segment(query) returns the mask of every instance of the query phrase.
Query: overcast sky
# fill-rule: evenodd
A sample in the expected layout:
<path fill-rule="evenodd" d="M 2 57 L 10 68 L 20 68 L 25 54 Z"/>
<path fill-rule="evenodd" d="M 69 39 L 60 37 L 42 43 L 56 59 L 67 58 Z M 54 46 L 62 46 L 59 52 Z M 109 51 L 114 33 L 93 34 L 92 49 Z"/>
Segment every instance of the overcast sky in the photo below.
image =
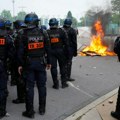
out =
<path fill-rule="evenodd" d="M 93 6 L 104 6 L 110 2 L 107 2 L 111 0 L 14 0 L 15 1 L 14 4 L 14 10 L 15 16 L 19 11 L 23 10 L 28 13 L 31 12 L 35 12 L 39 17 L 44 16 L 52 17 L 56 17 L 59 18 L 57 17 L 64 18 L 68 11 L 71 11 L 73 16 L 77 18 L 77 19 L 84 15 L 85 12 Z M 12 15 L 13 15 L 13 0 L 4 0 L 0 0 L 1 1 L 0 12 L 2 12 L 2 10 L 7 9 L 5 10 L 10 10 Z"/>

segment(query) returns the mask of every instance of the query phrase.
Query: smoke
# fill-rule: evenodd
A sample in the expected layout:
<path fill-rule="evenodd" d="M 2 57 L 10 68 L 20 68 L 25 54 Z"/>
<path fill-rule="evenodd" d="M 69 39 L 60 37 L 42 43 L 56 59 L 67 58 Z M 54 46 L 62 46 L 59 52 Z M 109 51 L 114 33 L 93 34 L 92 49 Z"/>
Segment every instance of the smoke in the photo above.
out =
<path fill-rule="evenodd" d="M 92 34 L 96 34 L 96 31 L 94 25 L 98 19 L 99 21 L 100 19 L 102 26 L 104 34 L 106 29 L 106 28 L 110 21 L 111 16 L 111 12 L 107 11 L 100 11 L 96 13 L 96 15 L 95 13 L 93 17 L 94 19 L 93 20 L 91 32 Z"/>

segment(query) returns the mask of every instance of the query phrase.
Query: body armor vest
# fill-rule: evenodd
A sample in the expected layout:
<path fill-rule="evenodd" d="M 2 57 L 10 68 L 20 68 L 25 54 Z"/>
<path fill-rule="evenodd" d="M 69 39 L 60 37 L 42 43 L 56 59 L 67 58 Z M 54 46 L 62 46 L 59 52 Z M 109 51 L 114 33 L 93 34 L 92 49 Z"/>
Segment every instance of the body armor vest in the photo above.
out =
<path fill-rule="evenodd" d="M 63 28 L 66 32 L 68 36 L 69 45 L 72 46 L 73 44 L 71 38 L 72 40 L 71 35 L 71 28 L 70 27 L 68 28 Z"/>
<path fill-rule="evenodd" d="M 59 29 L 51 29 L 53 30 L 48 30 L 49 38 L 50 36 L 51 47 L 53 48 L 57 48 L 60 47 L 58 48 L 63 47 L 63 44 L 60 36 L 60 32 Z"/>
<path fill-rule="evenodd" d="M 27 56 L 30 57 L 43 57 L 44 55 L 44 50 L 45 52 L 44 47 L 44 36 L 42 32 L 38 29 L 33 29 L 35 30 L 28 31 L 27 34 L 27 47 L 26 45 L 27 51 Z"/>

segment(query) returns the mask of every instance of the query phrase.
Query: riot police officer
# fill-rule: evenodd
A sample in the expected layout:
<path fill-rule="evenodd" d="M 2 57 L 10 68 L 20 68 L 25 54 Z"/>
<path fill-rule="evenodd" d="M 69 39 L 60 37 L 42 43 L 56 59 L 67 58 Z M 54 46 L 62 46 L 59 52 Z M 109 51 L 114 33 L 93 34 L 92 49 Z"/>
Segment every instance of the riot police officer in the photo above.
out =
<path fill-rule="evenodd" d="M 10 80 L 11 86 L 12 86 L 16 85 L 16 81 L 14 67 L 14 61 L 12 61 L 8 60 L 8 72 L 10 73 L 11 77 L 11 82 Z M 11 29 L 12 23 L 10 20 L 6 20 L 5 23 L 5 27 L 8 34 L 12 39 L 13 41 L 13 36 L 12 38 L 13 34 L 13 29 Z"/>
<path fill-rule="evenodd" d="M 25 87 L 24 76 L 22 75 L 20 76 L 17 69 L 18 67 L 17 63 L 17 59 L 16 59 L 13 66 L 12 67 L 14 74 L 14 79 L 16 80 L 17 90 L 17 98 L 11 101 L 16 104 L 23 103 L 25 102 Z M 14 43 L 16 50 L 17 51 L 18 51 L 19 41 L 18 42 L 20 35 L 21 37 L 22 31 L 22 29 L 25 29 L 27 27 L 24 22 L 23 20 L 17 20 L 13 22 L 14 32 L 14 36 L 13 34 L 14 39 Z M 16 55 L 17 57 L 17 52 Z"/>
<path fill-rule="evenodd" d="M 66 69 L 67 79 L 69 81 L 73 81 L 76 79 L 71 78 L 71 74 L 72 62 L 73 57 L 76 57 L 77 55 L 77 37 L 76 30 L 75 29 L 71 27 L 72 23 L 72 20 L 70 18 L 66 18 L 64 21 L 63 29 L 67 32 L 68 36 L 69 43 L 70 53 L 70 57 L 69 55 L 70 58 L 66 65 Z"/>
<path fill-rule="evenodd" d="M 111 111 L 111 115 L 114 119 L 115 118 L 119 120 L 120 118 L 120 88 L 119 86 L 117 99 L 116 106 L 116 107 L 115 111 Z"/>
<path fill-rule="evenodd" d="M 59 89 L 58 73 L 56 72 L 58 72 L 57 69 L 57 61 L 59 64 L 60 72 L 61 76 L 61 80 L 62 88 L 64 88 L 68 87 L 68 84 L 66 82 L 65 67 L 66 60 L 69 58 L 69 49 L 68 38 L 66 32 L 62 29 L 58 27 L 58 20 L 55 18 L 51 18 L 49 21 L 50 30 L 49 28 L 47 31 L 50 39 L 51 45 L 51 62 L 52 60 L 51 65 L 51 73 L 53 81 L 53 88 L 55 89 Z M 65 55 L 65 51 L 67 52 L 66 57 Z"/>
<path fill-rule="evenodd" d="M 0 118 L 4 117 L 6 114 L 6 107 L 7 93 L 8 95 L 7 90 L 7 79 L 8 79 L 7 75 L 6 66 L 6 62 L 8 58 L 13 60 L 14 58 L 14 51 L 15 51 L 13 43 L 11 38 L 10 37 L 7 33 L 6 29 L 5 28 L 5 21 L 2 19 L 0 19 Z"/>
<path fill-rule="evenodd" d="M 34 118 L 34 114 L 35 114 L 33 106 L 34 92 L 34 88 L 35 80 L 37 85 L 39 97 L 39 113 L 40 115 L 44 115 L 45 114 L 46 100 L 46 79 L 47 81 L 46 74 L 46 66 L 48 70 L 51 67 L 50 62 L 50 42 L 46 31 L 40 29 L 38 25 L 39 24 L 39 20 L 37 15 L 34 13 L 30 13 L 26 15 L 24 21 L 27 25 L 27 29 L 24 30 L 20 40 L 19 41 L 18 57 L 19 65 L 18 69 L 19 73 L 20 74 L 25 71 L 26 75 L 25 84 L 26 82 L 26 111 L 22 113 L 23 116 L 31 118 Z M 47 63 L 45 63 L 45 53 L 47 56 Z"/>
<path fill-rule="evenodd" d="M 117 119 L 120 119 L 120 86 L 119 86 L 117 99 L 116 106 L 116 107 L 115 111 L 113 111 L 111 112 L 111 116 Z M 117 55 L 119 63 L 120 61 L 120 36 L 116 36 L 118 37 L 115 39 L 114 47 L 114 51 Z"/>

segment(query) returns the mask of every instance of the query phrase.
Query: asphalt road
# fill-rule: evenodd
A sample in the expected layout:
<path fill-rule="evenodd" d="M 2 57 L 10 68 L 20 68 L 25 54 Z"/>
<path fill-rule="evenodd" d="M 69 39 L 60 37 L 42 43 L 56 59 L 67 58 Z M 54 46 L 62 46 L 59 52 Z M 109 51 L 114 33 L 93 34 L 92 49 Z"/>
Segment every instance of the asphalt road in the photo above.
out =
<path fill-rule="evenodd" d="M 69 82 L 69 87 L 65 89 L 62 89 L 60 85 L 60 90 L 56 90 L 52 89 L 52 81 L 50 71 L 47 71 L 48 80 L 47 83 L 47 98 L 46 113 L 44 116 L 40 116 L 38 112 L 38 96 L 36 87 L 35 86 L 35 91 L 34 108 L 36 112 L 35 116 L 35 120 L 62 120 L 73 113 L 82 108 L 93 101 L 105 94 L 118 87 L 120 83 L 120 64 L 117 60 L 117 56 L 108 57 L 110 56 L 104 57 L 97 56 L 91 57 L 87 57 L 77 56 L 77 57 L 73 59 L 72 79 L 73 78 L 77 79 L 73 82 Z M 10 86 L 8 82 L 9 94 L 9 95 L 7 103 L 7 110 L 10 115 L 9 117 L 6 117 L 1 120 L 29 120 L 26 118 L 21 116 L 22 113 L 25 109 L 25 104 L 21 104 L 17 105 L 13 104 L 11 101 L 16 98 L 16 87 L 14 86 Z"/>

